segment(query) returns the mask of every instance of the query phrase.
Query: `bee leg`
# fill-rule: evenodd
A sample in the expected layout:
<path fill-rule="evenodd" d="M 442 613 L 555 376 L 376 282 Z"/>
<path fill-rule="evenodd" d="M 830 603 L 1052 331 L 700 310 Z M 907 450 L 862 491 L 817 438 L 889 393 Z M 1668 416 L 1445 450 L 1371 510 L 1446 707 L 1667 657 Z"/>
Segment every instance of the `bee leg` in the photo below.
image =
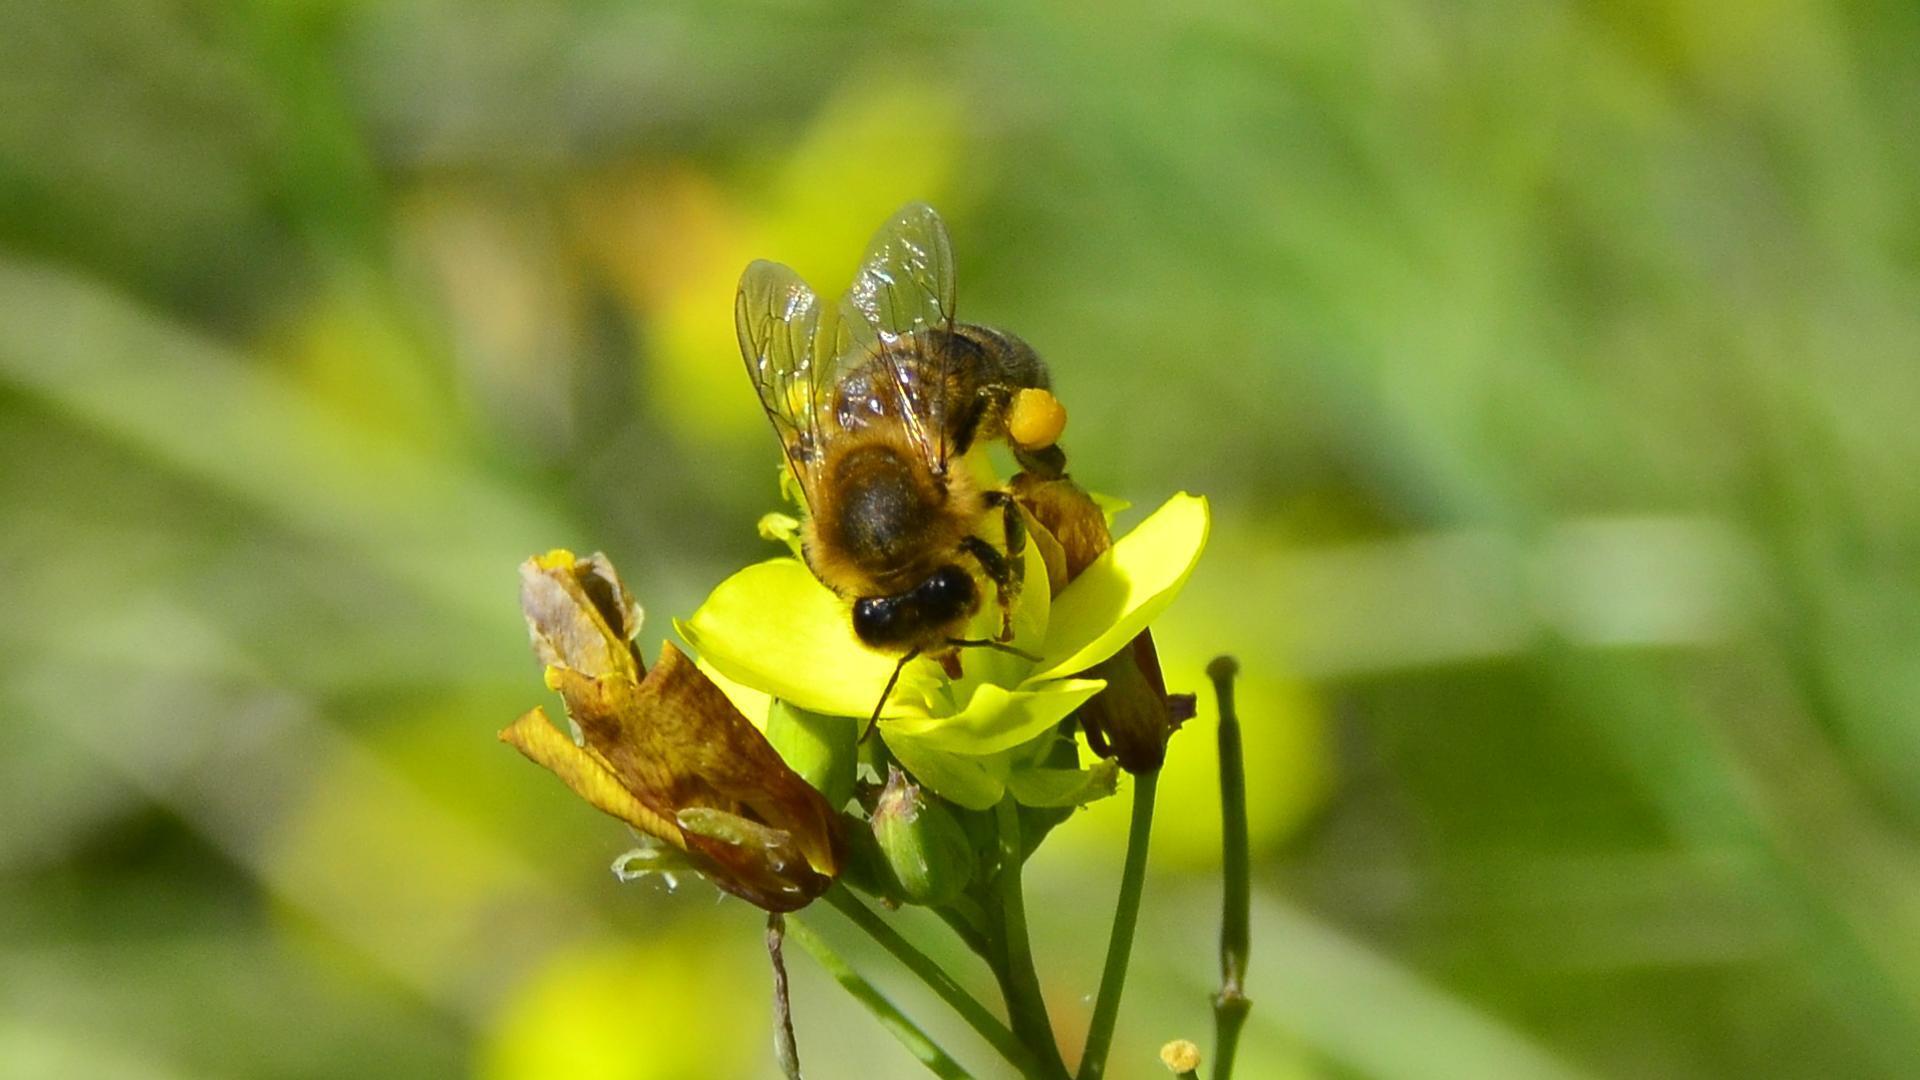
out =
<path fill-rule="evenodd" d="M 982 499 L 989 508 L 998 507 L 1001 511 L 1005 554 L 976 538 L 966 546 L 981 562 L 984 569 L 997 586 L 997 596 L 1002 612 L 1002 628 L 998 640 L 1007 641 L 1013 637 L 1012 603 L 1023 586 L 1025 565 L 1024 553 L 1027 542 L 1025 520 L 1011 492 L 1003 489 L 985 492 Z"/>
<path fill-rule="evenodd" d="M 1014 458 L 1024 471 L 1041 479 L 1049 480 L 1060 479 L 1066 475 L 1066 456 L 1058 444 L 1032 450 L 1014 447 Z"/>
<path fill-rule="evenodd" d="M 953 648 L 946 648 L 938 657 L 938 661 L 949 680 L 957 681 L 964 676 L 964 670 L 958 650 Z"/>
<path fill-rule="evenodd" d="M 1011 598 L 1017 596 L 1023 588 L 1026 561 L 1024 555 L 1028 539 L 1023 513 L 1010 492 L 1003 490 L 993 493 L 998 499 L 989 499 L 989 506 L 998 501 L 1002 511 L 1003 536 L 1009 573 L 1007 585 L 1002 589 L 1001 598 L 1003 617 L 1001 641 L 1009 641 L 1013 636 Z"/>
<path fill-rule="evenodd" d="M 916 647 L 899 660 L 889 678 L 874 708 L 868 724 L 859 738 L 858 742 L 864 742 L 872 733 L 876 727 L 882 711 L 896 685 L 902 671 L 906 665 L 918 656 L 921 650 Z"/>
<path fill-rule="evenodd" d="M 1003 491 L 993 491 L 986 494 L 987 505 L 1002 507 L 1007 552 L 1003 553 L 986 541 L 976 537 L 968 537 L 962 543 L 963 549 L 973 555 L 996 586 L 997 600 L 1001 610 L 1002 624 L 998 640 L 1004 642 L 1013 638 L 1012 605 L 1023 583 L 1026 536 L 1023 519 L 1011 496 Z"/>
<path fill-rule="evenodd" d="M 947 640 L 947 645 L 957 648 L 986 648 L 1016 656 L 1031 662 L 1039 662 L 1041 658 L 1032 653 L 993 639 L 956 639 Z"/>
<path fill-rule="evenodd" d="M 1014 563 L 985 540 L 971 536 L 962 541 L 962 548 L 977 560 L 985 573 L 995 584 L 997 601 L 1001 609 L 1002 621 L 1000 640 L 1010 640 L 1012 636 L 1011 601 L 1015 578 Z"/>

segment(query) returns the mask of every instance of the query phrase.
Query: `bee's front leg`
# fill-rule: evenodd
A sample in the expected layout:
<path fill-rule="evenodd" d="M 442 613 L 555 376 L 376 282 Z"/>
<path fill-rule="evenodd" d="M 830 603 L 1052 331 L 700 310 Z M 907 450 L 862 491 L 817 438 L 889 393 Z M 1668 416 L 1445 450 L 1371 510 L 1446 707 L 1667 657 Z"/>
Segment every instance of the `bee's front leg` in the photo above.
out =
<path fill-rule="evenodd" d="M 1015 501 L 1008 492 L 997 490 L 985 493 L 984 498 L 989 507 L 1000 507 L 1002 514 L 1005 554 L 977 537 L 969 537 L 964 543 L 965 549 L 979 561 L 985 573 L 995 584 L 1002 617 L 1001 631 L 996 641 L 1007 642 L 1014 637 L 1012 606 L 1024 582 L 1024 555 L 1027 539 L 1023 518 Z"/>

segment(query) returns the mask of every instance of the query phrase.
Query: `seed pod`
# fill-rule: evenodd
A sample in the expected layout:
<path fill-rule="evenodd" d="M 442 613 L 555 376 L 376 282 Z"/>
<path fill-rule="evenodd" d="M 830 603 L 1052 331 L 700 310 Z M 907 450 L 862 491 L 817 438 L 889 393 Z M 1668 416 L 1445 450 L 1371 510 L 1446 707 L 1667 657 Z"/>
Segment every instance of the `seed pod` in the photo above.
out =
<path fill-rule="evenodd" d="M 932 906 L 946 903 L 957 897 L 971 879 L 975 868 L 974 852 L 965 832 L 946 807 L 923 791 L 896 768 L 890 768 L 888 780 L 877 801 L 871 819 L 873 834 L 907 902 Z"/>

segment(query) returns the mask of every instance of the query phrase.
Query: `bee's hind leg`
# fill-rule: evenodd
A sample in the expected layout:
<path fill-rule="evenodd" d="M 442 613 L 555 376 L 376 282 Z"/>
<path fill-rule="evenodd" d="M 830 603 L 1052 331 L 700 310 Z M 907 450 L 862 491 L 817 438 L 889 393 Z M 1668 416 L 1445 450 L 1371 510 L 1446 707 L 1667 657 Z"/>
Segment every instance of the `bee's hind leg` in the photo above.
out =
<path fill-rule="evenodd" d="M 1027 541 L 1024 519 L 1011 494 L 1003 490 L 988 491 L 984 497 L 988 506 L 1001 508 L 1006 549 L 1004 553 L 978 537 L 968 537 L 963 543 L 963 548 L 975 557 L 988 577 L 994 582 L 1002 619 L 998 642 L 1010 641 L 1013 636 L 1013 603 L 1023 584 L 1025 564 L 1024 553 Z"/>
<path fill-rule="evenodd" d="M 1040 479 L 1047 480 L 1062 479 L 1066 474 L 1066 456 L 1058 444 L 1029 450 L 1015 446 L 1013 453 L 1016 461 L 1024 471 Z"/>

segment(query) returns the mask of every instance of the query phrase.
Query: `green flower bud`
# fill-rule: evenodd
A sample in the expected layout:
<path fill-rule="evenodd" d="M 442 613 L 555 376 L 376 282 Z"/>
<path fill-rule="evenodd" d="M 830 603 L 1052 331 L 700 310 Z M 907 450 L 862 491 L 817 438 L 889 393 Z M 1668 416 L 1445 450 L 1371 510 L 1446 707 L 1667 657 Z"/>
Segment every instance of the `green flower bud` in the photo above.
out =
<path fill-rule="evenodd" d="M 974 850 L 963 828 L 948 809 L 936 799 L 928 796 L 896 768 L 890 768 L 888 780 L 876 803 L 871 819 L 872 831 L 907 902 L 932 906 L 955 900 L 973 876 L 975 865 Z"/>

